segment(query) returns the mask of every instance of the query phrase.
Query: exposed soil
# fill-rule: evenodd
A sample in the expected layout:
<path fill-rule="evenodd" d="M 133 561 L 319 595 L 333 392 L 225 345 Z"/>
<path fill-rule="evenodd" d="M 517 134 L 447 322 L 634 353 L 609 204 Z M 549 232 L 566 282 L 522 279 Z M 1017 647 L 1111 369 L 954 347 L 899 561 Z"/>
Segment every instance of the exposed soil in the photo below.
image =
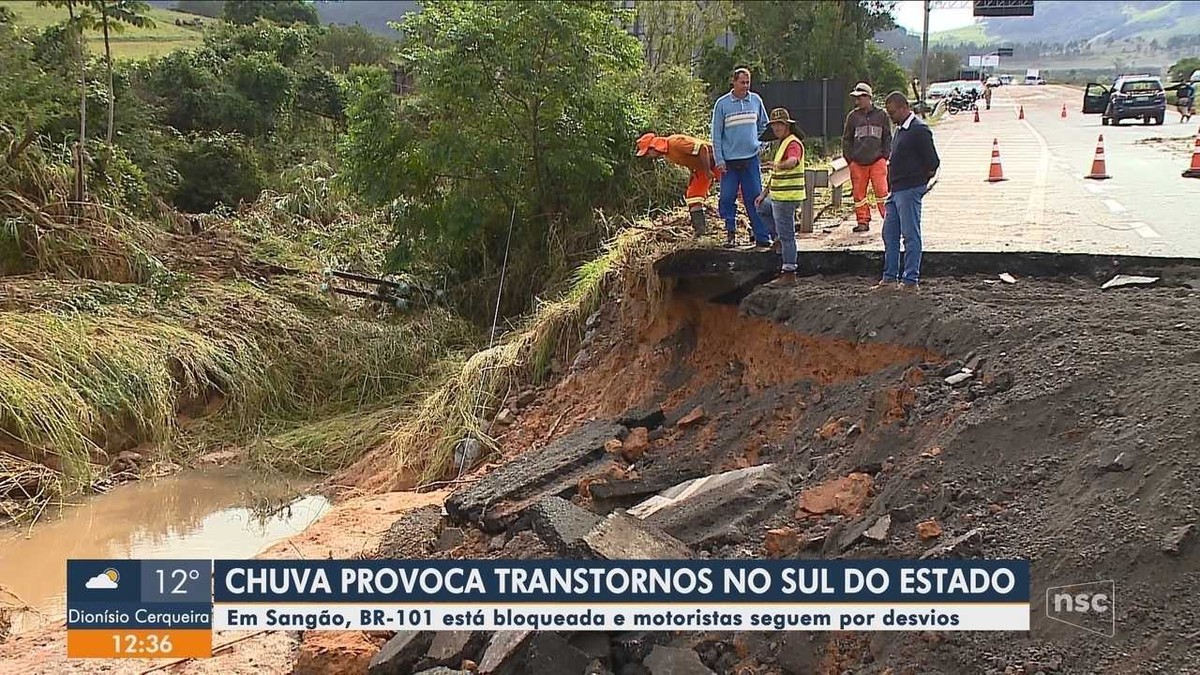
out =
<path fill-rule="evenodd" d="M 601 512 L 613 506 L 588 499 L 596 484 L 675 475 L 679 480 L 749 465 L 776 462 L 793 488 L 793 499 L 747 518 L 731 513 L 724 537 L 682 528 L 670 532 L 703 555 L 715 557 L 916 557 L 936 546 L 953 544 L 952 556 L 1031 559 L 1034 576 L 1031 633 L 886 633 L 816 637 L 804 665 L 785 665 L 779 651 L 801 639 L 793 635 L 678 635 L 717 672 L 994 673 L 1068 672 L 1072 673 L 1197 672 L 1200 652 L 1194 603 L 1200 599 L 1200 547 L 1194 527 L 1200 517 L 1191 470 L 1200 458 L 1200 426 L 1196 422 L 1200 314 L 1195 291 L 1185 286 L 1102 290 L 1090 279 L 1023 279 L 1015 284 L 962 276 L 933 279 L 918 294 L 872 293 L 863 277 L 806 278 L 791 286 L 775 282 L 751 292 L 736 309 L 677 294 L 663 307 L 629 310 L 644 300 L 629 298 L 607 305 L 572 372 L 523 410 L 500 437 L 507 456 L 537 449 L 590 419 L 614 419 L 631 408 L 662 406 L 667 423 L 649 436 L 645 454 L 582 481 L 572 500 Z M 1115 579 L 1118 600 L 1116 637 L 1106 639 L 1045 618 L 1042 601 L 1049 586 Z M 493 556 L 515 536 L 485 537 L 468 529 L 463 546 L 431 556 Z M 883 542 L 868 541 L 861 533 L 886 514 L 892 518 Z M 944 380 L 970 366 L 974 376 L 954 386 Z"/>
<path fill-rule="evenodd" d="M 557 382 L 533 395 L 518 393 L 507 404 L 516 421 L 494 428 L 503 456 L 467 478 L 468 485 L 504 463 L 538 451 L 592 420 L 617 420 L 634 410 L 662 408 L 666 420 L 615 442 L 598 470 L 558 493 L 599 514 L 623 505 L 616 487 L 638 481 L 666 486 L 720 471 L 769 463 L 786 498 L 746 502 L 717 521 L 657 523 L 703 557 L 914 558 L 937 548 L 950 557 L 1031 559 L 1034 578 L 1030 633 L 678 633 L 648 639 L 693 651 L 716 673 L 1006 673 L 1200 673 L 1200 622 L 1193 607 L 1200 599 L 1200 484 L 1193 478 L 1199 457 L 1200 306 L 1186 270 L 1156 286 L 1101 290 L 1093 278 L 1022 279 L 1011 285 L 965 274 L 930 278 L 918 294 L 868 291 L 873 279 L 844 275 L 768 283 L 723 305 L 678 288 L 657 305 L 640 296 L 613 298 L 590 323 L 581 354 Z M 555 557 L 556 546 L 521 519 L 500 534 L 482 532 L 469 522 L 444 518 L 432 508 L 400 511 L 360 502 L 324 529 L 342 531 L 375 510 L 370 545 L 354 535 L 333 546 L 314 529 L 305 556 Z M 236 647 L 223 660 L 223 672 L 356 672 L 388 634 L 309 635 L 259 635 L 252 660 Z M 1044 617 L 1046 588 L 1107 579 L 1116 581 L 1116 637 L 1101 637 Z M 640 672 L 647 652 L 613 635 L 604 662 L 614 672 Z M 0 660 L 35 651 L 20 637 L 0 647 Z M 884 516 L 891 518 L 879 538 L 863 535 Z M 972 376 L 954 384 L 945 381 L 966 367 Z"/>

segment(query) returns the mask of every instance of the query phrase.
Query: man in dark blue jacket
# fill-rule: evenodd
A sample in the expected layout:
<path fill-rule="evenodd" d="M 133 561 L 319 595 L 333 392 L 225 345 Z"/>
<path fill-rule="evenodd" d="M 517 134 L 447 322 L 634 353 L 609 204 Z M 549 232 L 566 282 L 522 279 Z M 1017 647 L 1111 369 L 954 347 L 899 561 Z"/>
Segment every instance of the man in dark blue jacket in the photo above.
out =
<path fill-rule="evenodd" d="M 885 263 L 882 281 L 875 287 L 879 289 L 899 287 L 905 290 L 916 290 L 918 286 L 922 248 L 921 239 L 921 212 L 923 196 L 929 191 L 940 164 L 930 128 L 914 114 L 904 94 L 895 90 L 885 98 L 885 109 L 896 126 L 893 137 L 888 173 L 889 194 L 883 228 L 885 251 Z M 900 241 L 903 240 L 904 262 L 902 271 L 900 264 Z"/>

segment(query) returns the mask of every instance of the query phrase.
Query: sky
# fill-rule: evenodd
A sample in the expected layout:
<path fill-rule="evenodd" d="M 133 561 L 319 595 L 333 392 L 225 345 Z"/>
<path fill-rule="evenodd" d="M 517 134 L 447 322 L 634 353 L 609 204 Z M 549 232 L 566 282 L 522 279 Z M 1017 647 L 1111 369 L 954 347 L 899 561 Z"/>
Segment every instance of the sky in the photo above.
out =
<path fill-rule="evenodd" d="M 971 6 L 952 8 L 938 8 L 936 6 L 930 13 L 930 32 L 936 32 L 950 30 L 969 25 L 974 21 Z M 912 32 L 920 33 L 923 29 L 923 8 L 924 2 L 920 0 L 900 0 L 896 5 L 894 16 L 898 24 Z"/>

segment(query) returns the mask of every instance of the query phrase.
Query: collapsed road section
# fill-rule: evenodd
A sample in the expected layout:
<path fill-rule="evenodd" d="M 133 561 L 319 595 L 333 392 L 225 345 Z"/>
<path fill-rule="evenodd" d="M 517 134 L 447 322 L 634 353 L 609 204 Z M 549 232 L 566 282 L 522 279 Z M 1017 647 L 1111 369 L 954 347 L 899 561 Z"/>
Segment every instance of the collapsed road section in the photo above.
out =
<path fill-rule="evenodd" d="M 1032 632 L 1023 635 L 922 632 L 891 634 L 640 632 L 596 633 L 396 634 L 372 662 L 371 673 L 417 672 L 426 667 L 463 666 L 484 673 L 893 673 L 1180 672 L 1200 661 L 1193 605 L 1200 574 L 1197 485 L 1190 475 L 1200 456 L 1197 420 L 1200 317 L 1196 287 L 1200 270 L 1184 262 L 1075 257 L 1003 256 L 934 258 L 929 267 L 945 271 L 918 294 L 871 293 L 864 277 L 844 274 L 871 263 L 867 255 L 823 256 L 796 285 L 781 285 L 749 255 L 691 251 L 658 264 L 674 285 L 657 304 L 644 297 L 615 298 L 600 312 L 571 371 L 536 397 L 515 397 L 499 439 L 510 460 L 449 497 L 442 518 L 435 509 L 411 513 L 397 523 L 376 556 L 640 559 L 733 558 L 1030 558 L 1035 601 L 1057 586 L 1112 579 L 1122 603 L 1114 637 L 1104 639 L 1032 607 Z M 1101 282 L 1120 272 L 1151 274 L 1156 284 L 1101 289 Z"/>

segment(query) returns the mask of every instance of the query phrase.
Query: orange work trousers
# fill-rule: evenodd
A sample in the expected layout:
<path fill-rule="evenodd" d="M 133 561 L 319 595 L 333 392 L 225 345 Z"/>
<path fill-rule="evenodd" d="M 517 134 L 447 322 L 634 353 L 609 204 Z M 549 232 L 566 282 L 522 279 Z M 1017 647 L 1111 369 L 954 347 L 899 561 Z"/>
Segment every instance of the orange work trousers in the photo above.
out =
<path fill-rule="evenodd" d="M 700 208 L 707 197 L 710 190 L 712 181 L 704 171 L 692 171 L 688 185 L 685 194 L 685 201 L 689 208 Z M 720 181 L 721 174 L 714 166 L 713 172 L 716 181 Z"/>
<path fill-rule="evenodd" d="M 867 197 L 868 184 L 872 187 L 877 207 L 882 219 L 886 216 L 885 201 L 888 195 L 887 170 L 887 160 L 880 158 L 870 165 L 864 165 L 853 162 L 849 163 L 856 218 L 858 224 L 867 224 L 871 222 L 870 202 Z"/>

